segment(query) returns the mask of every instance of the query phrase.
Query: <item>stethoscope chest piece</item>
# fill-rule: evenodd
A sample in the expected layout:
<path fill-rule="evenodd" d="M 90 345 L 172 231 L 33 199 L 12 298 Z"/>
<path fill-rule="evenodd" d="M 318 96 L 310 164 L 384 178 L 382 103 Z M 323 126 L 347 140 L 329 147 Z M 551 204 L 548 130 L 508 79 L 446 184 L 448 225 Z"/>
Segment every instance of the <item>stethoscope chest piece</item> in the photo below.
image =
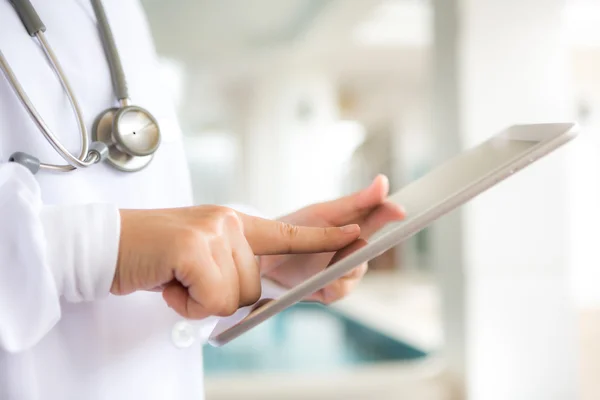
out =
<path fill-rule="evenodd" d="M 114 167 L 125 172 L 133 172 L 141 170 L 151 162 L 161 141 L 160 129 L 157 122 L 148 111 L 140 107 L 128 105 L 123 107 L 109 109 L 96 119 L 93 129 L 93 139 L 104 143 L 110 148 L 106 161 Z"/>

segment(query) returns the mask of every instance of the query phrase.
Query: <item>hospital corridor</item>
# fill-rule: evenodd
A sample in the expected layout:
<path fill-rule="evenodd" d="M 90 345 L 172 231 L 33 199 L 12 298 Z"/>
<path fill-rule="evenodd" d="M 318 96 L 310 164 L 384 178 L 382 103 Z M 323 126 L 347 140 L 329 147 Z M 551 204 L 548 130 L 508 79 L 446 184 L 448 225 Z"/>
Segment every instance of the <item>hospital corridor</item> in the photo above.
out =
<path fill-rule="evenodd" d="M 600 4 L 592 0 L 438 1 L 412 0 L 176 1 L 166 8 L 162 2 L 144 0 L 159 53 L 163 58 L 165 75 L 176 98 L 198 203 L 248 203 L 269 215 L 280 215 L 299 206 L 356 191 L 379 172 L 388 175 L 393 193 L 452 156 L 512 124 L 575 120 L 583 127 L 579 138 L 560 152 L 485 193 L 371 262 L 369 272 L 353 294 L 328 308 L 299 304 L 222 348 L 204 348 L 207 399 L 459 399 L 600 399 L 600 289 L 600 257 L 597 252 L 600 193 Z"/>

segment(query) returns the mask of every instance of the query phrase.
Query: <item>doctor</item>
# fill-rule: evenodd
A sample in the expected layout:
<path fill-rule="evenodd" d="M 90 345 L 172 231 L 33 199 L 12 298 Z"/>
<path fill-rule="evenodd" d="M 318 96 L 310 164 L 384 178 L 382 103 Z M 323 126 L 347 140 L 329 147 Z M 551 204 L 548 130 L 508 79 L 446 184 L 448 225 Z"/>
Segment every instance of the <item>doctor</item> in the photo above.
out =
<path fill-rule="evenodd" d="M 128 399 L 203 399 L 201 344 L 181 349 L 172 344 L 172 328 L 184 318 L 198 321 L 208 333 L 215 326 L 215 317 L 226 317 L 258 300 L 268 281 L 288 288 L 327 265 L 333 252 L 403 216 L 401 209 L 384 201 L 389 188 L 385 177 L 378 177 L 368 188 L 344 198 L 310 206 L 275 221 L 257 218 L 220 206 L 192 206 L 190 183 L 179 130 L 172 105 L 158 79 L 157 62 L 150 34 L 140 3 L 131 0 L 0 1 L 0 193 L 0 400 Z M 365 265 L 313 296 L 327 304 L 347 294 L 365 273 Z"/>

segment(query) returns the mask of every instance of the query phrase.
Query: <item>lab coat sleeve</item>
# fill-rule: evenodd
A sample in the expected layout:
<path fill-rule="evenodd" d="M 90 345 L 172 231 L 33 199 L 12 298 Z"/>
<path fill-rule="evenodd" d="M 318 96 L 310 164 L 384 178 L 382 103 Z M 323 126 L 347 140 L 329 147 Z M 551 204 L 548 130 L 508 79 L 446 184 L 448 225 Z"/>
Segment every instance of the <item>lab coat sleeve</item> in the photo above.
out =
<path fill-rule="evenodd" d="M 9 352 L 19 352 L 33 346 L 45 336 L 61 317 L 60 297 L 73 302 L 93 300 L 108 294 L 116 266 L 120 228 L 120 219 L 117 206 L 98 204 L 67 206 L 47 206 L 42 203 L 40 189 L 32 174 L 26 168 L 14 163 L 0 164 L 0 263 L 0 349 Z"/>

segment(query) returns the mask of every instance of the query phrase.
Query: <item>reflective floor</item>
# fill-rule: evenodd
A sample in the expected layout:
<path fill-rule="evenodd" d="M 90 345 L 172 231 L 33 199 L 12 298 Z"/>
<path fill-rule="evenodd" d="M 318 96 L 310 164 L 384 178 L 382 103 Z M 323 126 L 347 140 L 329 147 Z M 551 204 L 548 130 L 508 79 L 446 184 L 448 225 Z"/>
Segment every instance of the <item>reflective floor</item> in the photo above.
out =
<path fill-rule="evenodd" d="M 425 353 L 371 329 L 325 307 L 317 304 L 300 304 L 272 318 L 236 340 L 221 348 L 204 347 L 204 363 L 207 376 L 236 372 L 261 371 L 330 371 L 336 368 L 347 368 L 348 366 L 375 362 L 409 360 L 424 357 Z"/>

